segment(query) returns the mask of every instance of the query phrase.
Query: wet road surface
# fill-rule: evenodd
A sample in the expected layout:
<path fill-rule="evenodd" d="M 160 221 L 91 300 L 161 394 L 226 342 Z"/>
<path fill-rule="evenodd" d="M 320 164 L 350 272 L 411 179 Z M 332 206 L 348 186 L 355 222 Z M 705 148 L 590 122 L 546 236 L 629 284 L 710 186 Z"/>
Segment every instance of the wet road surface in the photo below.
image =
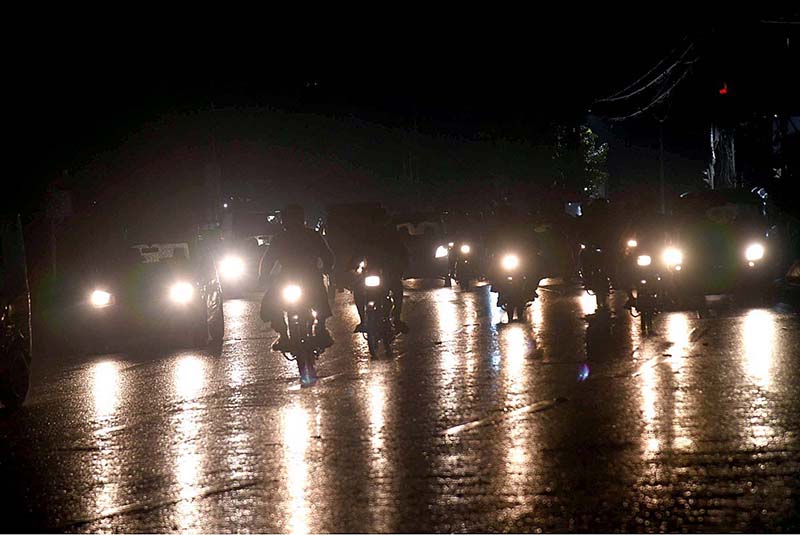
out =
<path fill-rule="evenodd" d="M 505 326 L 486 286 L 467 292 L 409 281 L 405 316 L 412 330 L 395 341 L 395 357 L 369 360 L 365 340 L 350 333 L 357 319 L 348 294 L 338 294 L 331 329 L 338 343 L 319 360 L 320 384 L 300 390 L 296 366 L 268 350 L 274 338 L 259 321 L 257 299 L 226 301 L 226 335 L 221 354 L 192 350 L 139 351 L 131 354 L 41 357 L 34 365 L 34 384 L 26 406 L 17 413 L 0 412 L 0 475 L 4 488 L 4 531 L 244 532 L 637 531 L 798 531 L 800 520 L 800 317 L 773 309 L 738 309 L 701 319 L 688 312 L 664 313 L 655 319 L 656 332 L 646 338 L 625 311 L 618 311 L 610 333 L 583 318 L 594 311 L 593 299 L 574 287 L 555 285 L 542 289 L 525 322 Z"/>

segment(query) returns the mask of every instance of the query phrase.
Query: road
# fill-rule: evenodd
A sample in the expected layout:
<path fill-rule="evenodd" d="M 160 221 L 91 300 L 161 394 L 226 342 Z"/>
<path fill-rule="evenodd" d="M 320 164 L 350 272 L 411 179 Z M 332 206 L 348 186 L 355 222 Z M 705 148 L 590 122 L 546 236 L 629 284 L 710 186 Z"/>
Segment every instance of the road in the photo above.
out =
<path fill-rule="evenodd" d="M 369 360 L 365 340 L 350 333 L 357 319 L 348 294 L 338 294 L 331 329 L 337 342 L 319 361 L 320 384 L 301 390 L 295 365 L 268 351 L 274 338 L 258 319 L 258 299 L 229 300 L 225 303 L 226 335 L 221 354 L 187 349 L 140 350 L 129 354 L 78 356 L 56 353 L 36 359 L 31 395 L 22 411 L 0 413 L 0 477 L 5 489 L 4 531 L 135 532 L 432 532 L 673 531 L 706 532 L 800 531 L 800 316 L 776 309 L 723 309 L 703 320 L 686 311 L 658 315 L 653 335 L 643 337 L 635 319 L 618 309 L 610 333 L 594 327 L 592 298 L 573 286 L 549 283 L 522 322 L 505 326 L 486 286 L 466 292 L 408 280 L 405 316 L 412 330 L 395 341 L 395 357 Z"/>

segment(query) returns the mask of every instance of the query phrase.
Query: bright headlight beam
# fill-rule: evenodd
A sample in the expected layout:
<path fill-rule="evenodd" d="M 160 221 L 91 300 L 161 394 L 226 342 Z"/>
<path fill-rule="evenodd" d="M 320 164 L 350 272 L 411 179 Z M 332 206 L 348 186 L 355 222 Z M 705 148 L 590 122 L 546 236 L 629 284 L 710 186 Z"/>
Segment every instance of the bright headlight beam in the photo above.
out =
<path fill-rule="evenodd" d="M 220 272 L 223 277 L 227 279 L 237 279 L 243 275 L 245 268 L 243 260 L 241 258 L 234 256 L 228 256 L 223 259 L 220 264 Z"/>
<path fill-rule="evenodd" d="M 637 258 L 637 264 L 640 266 L 647 266 L 651 265 L 652 260 L 650 256 L 648 255 L 639 255 Z"/>
<path fill-rule="evenodd" d="M 180 304 L 188 303 L 193 298 L 194 292 L 194 288 L 189 282 L 176 282 L 170 289 L 170 299 L 174 302 Z"/>
<path fill-rule="evenodd" d="M 376 287 L 380 286 L 381 281 L 379 276 L 373 275 L 365 277 L 365 285 L 368 287 Z"/>
<path fill-rule="evenodd" d="M 510 254 L 503 257 L 502 261 L 502 265 L 504 269 L 508 270 L 512 270 L 516 269 L 519 265 L 519 259 L 516 255 Z"/>
<path fill-rule="evenodd" d="M 753 262 L 762 259 L 765 251 L 763 245 L 755 243 L 748 246 L 745 252 L 745 256 L 747 261 Z"/>
<path fill-rule="evenodd" d="M 90 301 L 93 306 L 97 308 L 108 306 L 111 302 L 112 297 L 110 293 L 102 290 L 94 290 L 90 297 Z"/>
<path fill-rule="evenodd" d="M 461 253 L 464 254 L 469 254 L 471 250 L 471 246 L 467 244 L 463 244 L 460 248 Z"/>
<path fill-rule="evenodd" d="M 300 287 L 296 285 L 287 285 L 283 290 L 282 294 L 285 301 L 291 304 L 298 302 L 302 295 L 302 291 Z"/>
<path fill-rule="evenodd" d="M 448 250 L 447 248 L 443 246 L 439 246 L 436 250 L 435 255 L 436 258 L 440 258 L 448 256 Z"/>
<path fill-rule="evenodd" d="M 682 251 L 678 249 L 673 247 L 669 247 L 664 251 L 663 256 L 664 263 L 668 266 L 673 266 L 677 265 L 682 264 L 683 259 L 683 255 Z"/>
<path fill-rule="evenodd" d="M 630 248 L 636 248 L 638 245 L 638 241 L 634 239 L 629 239 L 627 242 L 627 246 Z"/>

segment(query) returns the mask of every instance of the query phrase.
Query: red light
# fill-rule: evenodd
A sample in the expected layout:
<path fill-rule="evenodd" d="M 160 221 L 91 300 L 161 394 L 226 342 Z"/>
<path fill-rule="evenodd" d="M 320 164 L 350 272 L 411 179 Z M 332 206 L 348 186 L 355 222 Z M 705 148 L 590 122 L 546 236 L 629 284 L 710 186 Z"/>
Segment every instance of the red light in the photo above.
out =
<path fill-rule="evenodd" d="M 722 95 L 727 95 L 728 93 L 727 83 L 723 83 L 723 85 L 719 90 L 719 94 Z"/>

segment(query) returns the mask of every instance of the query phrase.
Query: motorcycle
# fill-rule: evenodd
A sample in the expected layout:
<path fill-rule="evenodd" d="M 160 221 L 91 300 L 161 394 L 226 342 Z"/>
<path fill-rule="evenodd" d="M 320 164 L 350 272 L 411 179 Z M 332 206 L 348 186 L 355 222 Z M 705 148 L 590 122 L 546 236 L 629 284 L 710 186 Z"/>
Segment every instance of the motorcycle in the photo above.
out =
<path fill-rule="evenodd" d="M 538 297 L 537 291 L 539 280 L 536 276 L 531 277 L 529 267 L 524 265 L 519 256 L 513 253 L 507 253 L 501 257 L 497 276 L 493 282 L 491 291 L 498 293 L 497 305 L 507 313 L 509 323 L 523 318 L 524 310 Z"/>
<path fill-rule="evenodd" d="M 607 304 L 608 298 L 611 292 L 611 283 L 609 275 L 606 268 L 607 255 L 605 250 L 599 246 L 591 245 L 581 244 L 580 257 L 580 274 L 584 288 L 588 292 L 596 297 L 597 309 L 604 311 L 607 309 Z"/>
<path fill-rule="evenodd" d="M 394 300 L 389 287 L 384 284 L 381 271 L 370 269 L 365 261 L 361 261 L 357 272 L 362 278 L 365 306 L 364 315 L 365 331 L 364 335 L 367 341 L 368 349 L 371 357 L 375 357 L 378 352 L 379 343 L 383 343 L 387 357 L 392 355 L 391 343 L 396 334 L 392 318 L 392 312 L 394 308 Z"/>
<path fill-rule="evenodd" d="M 283 353 L 284 357 L 288 360 L 297 362 L 302 387 L 314 385 L 318 379 L 315 367 L 315 360 L 324 352 L 324 348 L 318 342 L 317 331 L 322 327 L 317 318 L 317 313 L 304 298 L 304 290 L 302 286 L 295 282 L 286 283 L 281 291 L 284 319 L 288 327 L 288 343 L 289 351 Z"/>
<path fill-rule="evenodd" d="M 30 367 L 31 361 L 30 342 L 25 338 L 16 322 L 11 305 L 5 305 L 0 316 L 0 354 L 2 358 L 0 362 L 0 401 L 6 408 L 16 408 L 22 405 L 27 396 L 30 383 Z"/>
<path fill-rule="evenodd" d="M 636 260 L 637 269 L 633 275 L 632 287 L 634 291 L 634 296 L 630 304 L 630 312 L 633 317 L 639 317 L 642 331 L 646 333 L 652 330 L 654 316 L 660 312 L 663 306 L 664 291 L 661 271 L 653 261 L 652 257 L 644 251 L 639 251 Z"/>
<path fill-rule="evenodd" d="M 30 384 L 31 348 L 31 323 L 30 296 L 28 288 L 26 259 L 21 223 L 19 217 L 8 218 L 3 216 L 0 220 L 0 304 L 0 403 L 8 409 L 13 409 L 22 405 L 26 399 Z"/>
<path fill-rule="evenodd" d="M 451 256 L 449 277 L 455 280 L 461 289 L 467 291 L 470 289 L 472 281 L 479 278 L 479 274 L 477 254 L 469 243 L 463 242 L 450 248 L 449 254 Z"/>

